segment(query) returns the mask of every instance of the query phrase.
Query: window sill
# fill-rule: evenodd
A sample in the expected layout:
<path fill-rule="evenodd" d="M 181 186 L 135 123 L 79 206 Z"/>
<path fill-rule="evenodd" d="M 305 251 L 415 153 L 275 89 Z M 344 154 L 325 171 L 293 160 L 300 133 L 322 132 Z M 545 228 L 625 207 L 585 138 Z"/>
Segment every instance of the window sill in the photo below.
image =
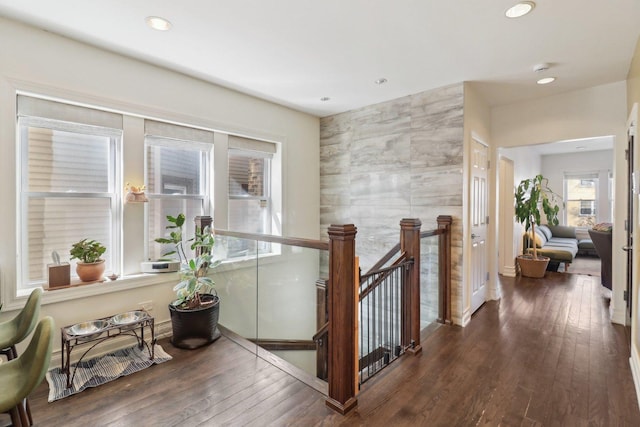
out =
<path fill-rule="evenodd" d="M 114 281 L 108 281 L 103 282 L 62 289 L 48 290 L 43 293 L 42 303 L 43 305 L 78 299 L 110 293 L 123 291 L 155 285 L 177 283 L 178 279 L 178 273 L 142 273 L 122 277 Z M 17 297 L 12 300 L 7 302 L 3 309 L 8 311 L 22 308 L 24 303 L 31 291 L 28 289 L 21 289 L 17 291 Z"/>
<path fill-rule="evenodd" d="M 42 305 L 68 301 L 140 288 L 150 286 L 165 284 L 172 286 L 179 282 L 178 272 L 171 273 L 141 273 L 121 277 L 114 281 L 107 280 L 103 282 L 55 290 L 46 290 L 43 294 Z M 257 268 L 258 263 L 263 264 L 270 264 L 277 261 L 281 255 L 278 251 L 254 256 L 231 258 L 223 261 L 221 265 L 210 271 L 209 275 L 240 269 Z M 30 289 L 18 289 L 16 297 L 6 301 L 3 307 L 3 311 L 17 310 L 22 308 L 31 291 Z"/>

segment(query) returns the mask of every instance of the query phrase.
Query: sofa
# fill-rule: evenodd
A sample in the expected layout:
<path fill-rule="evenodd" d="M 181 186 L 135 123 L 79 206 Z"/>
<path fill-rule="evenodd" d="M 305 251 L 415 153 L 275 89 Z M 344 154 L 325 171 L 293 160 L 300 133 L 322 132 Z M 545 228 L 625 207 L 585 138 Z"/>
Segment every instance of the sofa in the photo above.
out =
<path fill-rule="evenodd" d="M 583 254 L 589 254 L 594 253 L 595 248 L 591 239 L 576 237 L 576 228 L 571 226 L 566 226 L 560 225 L 556 226 L 540 225 L 535 228 L 535 241 L 537 253 L 550 258 L 550 269 L 556 270 L 560 262 L 564 263 L 567 269 L 578 253 Z M 526 253 L 533 253 L 533 248 L 528 242 L 532 233 L 525 233 L 524 246 Z"/>

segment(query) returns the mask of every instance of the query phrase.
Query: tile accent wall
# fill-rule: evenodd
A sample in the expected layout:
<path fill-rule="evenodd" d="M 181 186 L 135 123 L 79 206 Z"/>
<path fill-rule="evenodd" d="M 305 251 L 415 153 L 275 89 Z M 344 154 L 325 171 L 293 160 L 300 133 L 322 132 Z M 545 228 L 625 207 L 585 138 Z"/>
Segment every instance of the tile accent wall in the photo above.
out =
<path fill-rule="evenodd" d="M 377 260 L 399 241 L 399 223 L 402 218 L 420 218 L 423 230 L 437 229 L 437 215 L 452 215 L 454 219 L 452 258 L 453 304 L 454 322 L 460 323 L 458 316 L 462 306 L 462 232 L 463 172 L 463 83 L 424 92 L 324 118 L 320 122 L 320 198 L 321 236 L 326 239 L 328 225 L 352 223 L 357 226 L 356 249 L 363 272 L 367 271 Z"/>

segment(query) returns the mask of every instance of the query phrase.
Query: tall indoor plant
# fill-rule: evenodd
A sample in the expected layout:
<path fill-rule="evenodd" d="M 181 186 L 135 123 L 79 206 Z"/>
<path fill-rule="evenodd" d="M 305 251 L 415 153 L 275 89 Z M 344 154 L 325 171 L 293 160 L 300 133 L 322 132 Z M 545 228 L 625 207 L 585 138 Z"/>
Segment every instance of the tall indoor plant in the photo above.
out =
<path fill-rule="evenodd" d="M 518 186 L 515 193 L 515 214 L 516 220 L 524 225 L 528 237 L 524 240 L 533 246 L 532 254 L 524 254 L 517 257 L 522 275 L 530 277 L 543 277 L 550 259 L 545 256 L 538 256 L 537 249 L 535 242 L 535 227 L 541 223 L 542 213 L 545 213 L 548 225 L 558 225 L 559 222 L 557 216 L 559 211 L 559 207 L 555 201 L 560 197 L 548 187 L 548 179 L 539 174 L 532 178 L 522 180 Z"/>
<path fill-rule="evenodd" d="M 219 315 L 220 301 L 215 291 L 214 282 L 208 275 L 209 270 L 219 265 L 220 260 L 213 260 L 212 252 L 214 244 L 214 238 L 211 230 L 208 226 L 203 229 L 196 228 L 195 238 L 188 240 L 195 255 L 192 259 L 187 259 L 184 244 L 182 231 L 185 217 L 182 213 L 175 217 L 167 216 L 168 224 L 165 229 L 171 230 L 168 238 L 156 238 L 156 242 L 164 244 L 172 243 L 176 249 L 168 252 L 162 256 L 172 255 L 177 253 L 181 261 L 181 267 L 179 273 L 180 281 L 172 288 L 176 293 L 176 299 L 169 304 L 173 332 L 172 344 L 178 347 L 192 349 L 211 343 L 220 336 L 217 326 Z"/>

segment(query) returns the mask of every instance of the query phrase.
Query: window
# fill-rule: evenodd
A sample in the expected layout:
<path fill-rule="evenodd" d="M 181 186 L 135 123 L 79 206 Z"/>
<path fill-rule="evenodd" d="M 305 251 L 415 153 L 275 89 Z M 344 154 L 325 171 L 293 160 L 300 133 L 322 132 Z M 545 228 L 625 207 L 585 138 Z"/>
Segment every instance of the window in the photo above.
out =
<path fill-rule="evenodd" d="M 565 225 L 581 227 L 591 227 L 597 223 L 598 187 L 598 173 L 586 173 L 584 174 L 565 174 L 565 193 L 564 198 L 566 202 L 566 208 L 565 212 L 566 218 Z"/>
<path fill-rule="evenodd" d="M 148 208 L 148 259 L 159 259 L 164 253 L 175 249 L 155 242 L 155 238 L 165 236 L 166 215 L 176 216 L 180 213 L 184 213 L 187 219 L 183 231 L 185 240 L 193 237 L 195 228 L 191 220 L 196 216 L 210 215 L 210 187 L 209 182 L 212 171 L 211 153 L 213 146 L 213 132 L 148 120 L 145 120 L 145 139 L 147 195 L 149 199 Z"/>
<path fill-rule="evenodd" d="M 271 159 L 276 150 L 275 144 L 233 136 L 229 136 L 228 166 L 229 170 L 229 195 L 228 206 L 229 226 L 230 230 L 252 233 L 271 234 L 273 221 L 271 191 Z M 244 255 L 251 248 L 230 246 L 227 253 L 231 257 Z M 270 245 L 263 241 L 258 251 L 262 253 L 270 252 Z"/>
<path fill-rule="evenodd" d="M 73 243 L 86 238 L 96 240 L 105 245 L 107 250 L 104 256 L 107 270 L 120 272 L 120 239 L 116 230 L 120 223 L 121 198 L 117 159 L 122 137 L 122 117 L 116 114 L 25 96 L 18 96 L 18 122 L 20 153 L 20 166 L 19 170 L 21 206 L 19 219 L 21 231 L 19 254 L 29 254 L 20 259 L 18 289 L 24 289 L 41 286 L 46 282 L 47 275 L 46 266 L 51 263 L 52 252 L 58 252 L 63 261 L 69 259 L 69 251 Z M 75 276 L 75 259 L 71 263 L 71 275 Z"/>
<path fill-rule="evenodd" d="M 254 233 L 271 234 L 272 228 L 271 179 L 271 159 L 276 150 L 276 144 L 232 136 L 229 136 L 229 151 L 228 155 L 229 163 L 229 229 L 239 231 Z"/>
<path fill-rule="evenodd" d="M 596 216 L 595 200 L 581 200 L 580 203 L 580 216 Z"/>
<path fill-rule="evenodd" d="M 86 238 L 101 242 L 108 249 L 104 255 L 107 271 L 122 275 L 115 287 L 84 287 L 74 290 L 52 293 L 52 298 L 58 301 L 106 292 L 123 284 L 127 277 L 136 276 L 134 287 L 160 281 L 155 277 L 139 277 L 139 260 L 157 258 L 172 249 L 155 243 L 155 238 L 166 235 L 166 216 L 184 213 L 187 219 L 184 229 L 186 240 L 194 234 L 193 217 L 213 214 L 214 198 L 214 131 L 147 119 L 138 115 L 109 112 L 96 107 L 80 106 L 71 101 L 55 101 L 38 96 L 18 94 L 17 99 L 17 139 L 18 159 L 14 173 L 18 191 L 16 281 L 8 286 L 9 299 L 27 294 L 31 288 L 45 285 L 53 251 L 57 252 L 63 262 L 69 261 L 71 244 Z M 219 168 L 227 164 L 235 171 L 229 176 L 217 176 L 221 190 L 216 203 L 222 212 L 228 212 L 232 217 L 220 219 L 220 228 L 263 233 L 280 232 L 281 180 L 280 158 L 273 143 L 219 134 L 220 144 L 216 152 Z M 142 205 L 123 205 L 124 182 L 138 176 L 143 168 L 149 202 Z M 272 246 L 256 250 L 272 253 Z M 75 261 L 71 261 L 71 273 L 75 277 Z M 236 181 L 227 185 L 228 177 Z"/>

